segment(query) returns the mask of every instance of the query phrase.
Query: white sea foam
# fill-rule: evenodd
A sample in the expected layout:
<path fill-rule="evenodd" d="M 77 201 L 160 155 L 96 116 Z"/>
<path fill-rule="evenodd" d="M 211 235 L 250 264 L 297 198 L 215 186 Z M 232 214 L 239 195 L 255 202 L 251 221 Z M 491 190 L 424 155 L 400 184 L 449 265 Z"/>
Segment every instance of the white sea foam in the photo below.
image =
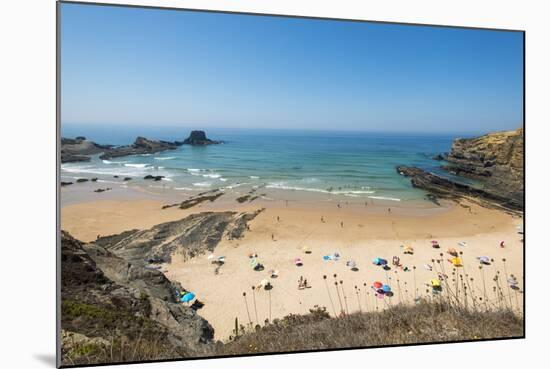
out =
<path fill-rule="evenodd" d="M 223 182 L 226 182 L 228 180 L 225 178 L 220 177 L 219 180 Z"/>
<path fill-rule="evenodd" d="M 206 174 L 202 175 L 203 177 L 208 178 L 216 179 L 221 177 L 221 175 L 216 173 L 208 173 L 210 174 Z"/>
<path fill-rule="evenodd" d="M 172 160 L 177 158 L 175 157 L 156 157 L 153 159 L 158 160 Z"/>
<path fill-rule="evenodd" d="M 105 164 L 124 164 L 128 162 L 126 161 L 113 161 L 107 160 L 103 160 L 101 161 Z"/>
<path fill-rule="evenodd" d="M 172 189 L 180 191 L 190 191 L 194 190 L 194 189 L 186 187 L 175 187 Z"/>
<path fill-rule="evenodd" d="M 204 188 L 209 187 L 213 184 L 209 182 L 196 182 L 198 183 L 193 183 L 193 186 Z"/>
<path fill-rule="evenodd" d="M 161 179 L 161 180 L 171 182 L 173 182 L 173 179 L 166 177 L 162 178 Z"/>
<path fill-rule="evenodd" d="M 150 166 L 150 164 L 136 163 L 134 164 L 125 164 L 123 165 L 127 167 L 138 168 L 144 168 Z"/>
<path fill-rule="evenodd" d="M 384 200 L 393 201 L 401 201 L 401 199 L 397 198 L 388 197 L 378 196 L 368 196 L 369 198 L 374 199 Z"/>
<path fill-rule="evenodd" d="M 254 179 L 258 179 L 261 177 L 257 176 L 251 176 L 249 178 Z"/>
<path fill-rule="evenodd" d="M 329 191 L 329 190 L 310 187 L 292 186 L 285 183 L 269 183 L 265 188 L 300 191 L 313 192 L 323 193 L 337 195 L 342 195 L 354 197 L 360 197 L 360 195 L 364 195 L 376 193 L 374 191 L 356 190 L 335 190 Z"/>

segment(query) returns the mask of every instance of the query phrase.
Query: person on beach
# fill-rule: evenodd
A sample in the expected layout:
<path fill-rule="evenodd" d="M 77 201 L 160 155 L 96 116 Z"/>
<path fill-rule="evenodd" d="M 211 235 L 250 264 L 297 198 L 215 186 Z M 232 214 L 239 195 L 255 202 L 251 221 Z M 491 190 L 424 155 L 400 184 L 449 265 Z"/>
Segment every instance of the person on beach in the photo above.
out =
<path fill-rule="evenodd" d="M 344 224 L 343 225 L 343 221 L 341 221 L 341 228 L 343 228 Z"/>
<path fill-rule="evenodd" d="M 505 247 L 504 241 L 501 241 L 500 243 L 500 247 L 503 248 Z"/>
<path fill-rule="evenodd" d="M 388 214 L 391 214 L 391 208 L 388 208 Z"/>
<path fill-rule="evenodd" d="M 277 222 L 281 221 L 280 220 L 280 217 L 278 215 L 277 217 Z"/>
<path fill-rule="evenodd" d="M 324 223 L 325 223 L 324 217 L 322 215 L 321 217 L 321 222 Z"/>
<path fill-rule="evenodd" d="M 275 241 L 273 232 L 271 235 L 272 241 Z"/>

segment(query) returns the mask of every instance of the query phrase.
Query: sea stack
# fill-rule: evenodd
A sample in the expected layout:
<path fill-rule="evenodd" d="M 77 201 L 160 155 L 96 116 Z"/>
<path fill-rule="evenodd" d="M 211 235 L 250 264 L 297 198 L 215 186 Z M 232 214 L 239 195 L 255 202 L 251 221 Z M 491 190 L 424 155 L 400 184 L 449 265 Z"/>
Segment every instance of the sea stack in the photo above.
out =
<path fill-rule="evenodd" d="M 222 141 L 218 141 L 212 140 L 207 138 L 205 132 L 201 130 L 192 130 L 188 138 L 183 141 L 183 144 L 198 146 L 201 146 L 215 144 L 220 144 L 224 142 Z"/>

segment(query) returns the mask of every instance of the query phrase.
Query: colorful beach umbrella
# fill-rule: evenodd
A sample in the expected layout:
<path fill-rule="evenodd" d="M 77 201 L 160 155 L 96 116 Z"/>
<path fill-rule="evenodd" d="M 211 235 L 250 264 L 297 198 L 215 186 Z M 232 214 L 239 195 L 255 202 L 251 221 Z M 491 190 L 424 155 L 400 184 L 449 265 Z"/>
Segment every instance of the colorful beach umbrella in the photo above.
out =
<path fill-rule="evenodd" d="M 375 289 L 379 289 L 382 288 L 383 284 L 379 281 L 375 281 L 373 284 L 373 286 Z"/>
<path fill-rule="evenodd" d="M 195 298 L 195 294 L 191 292 L 187 292 L 183 294 L 180 299 L 181 302 L 185 302 L 185 303 L 189 302 Z"/>
<path fill-rule="evenodd" d="M 391 288 L 390 286 L 385 284 L 386 285 L 383 285 L 381 289 L 384 293 L 388 293 L 391 292 Z"/>

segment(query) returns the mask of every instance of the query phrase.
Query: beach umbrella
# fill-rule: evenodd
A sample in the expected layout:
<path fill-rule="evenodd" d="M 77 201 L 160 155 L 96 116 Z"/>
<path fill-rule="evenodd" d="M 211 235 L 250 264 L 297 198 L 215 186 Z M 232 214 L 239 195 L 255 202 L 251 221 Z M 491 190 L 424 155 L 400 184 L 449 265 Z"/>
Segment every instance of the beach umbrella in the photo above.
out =
<path fill-rule="evenodd" d="M 381 265 L 380 262 L 380 258 L 376 257 L 378 258 L 374 258 L 372 262 L 374 265 Z"/>
<path fill-rule="evenodd" d="M 311 251 L 310 247 L 306 246 L 305 245 L 302 249 L 303 252 L 307 254 L 310 254 L 311 252 Z"/>
<path fill-rule="evenodd" d="M 386 285 L 383 285 L 381 289 L 384 293 L 388 293 L 391 292 L 391 288 L 390 286 L 385 284 Z"/>
<path fill-rule="evenodd" d="M 410 246 L 405 246 L 404 249 L 404 254 L 412 254 L 414 253 L 414 249 Z"/>
<path fill-rule="evenodd" d="M 225 256 L 221 256 L 217 258 L 218 262 L 224 263 L 225 261 Z"/>
<path fill-rule="evenodd" d="M 480 262 L 480 263 L 484 264 L 488 264 L 490 262 L 490 258 L 486 256 L 481 256 L 477 258 Z"/>
<path fill-rule="evenodd" d="M 432 271 L 432 266 L 428 264 L 425 264 L 423 265 L 424 269 L 425 269 L 429 271 Z"/>
<path fill-rule="evenodd" d="M 325 255 L 322 257 L 324 261 L 328 261 L 331 260 L 331 256 L 329 255 Z"/>
<path fill-rule="evenodd" d="M 382 288 L 383 284 L 379 281 L 375 281 L 373 284 L 373 286 L 375 289 L 379 289 Z"/>
<path fill-rule="evenodd" d="M 298 257 L 294 259 L 294 262 L 296 266 L 302 266 L 303 264 L 302 260 L 300 260 L 302 259 Z"/>
<path fill-rule="evenodd" d="M 518 284 L 518 282 L 516 278 L 514 277 L 509 277 L 507 280 L 508 284 L 511 286 L 517 286 Z"/>
<path fill-rule="evenodd" d="M 457 256 L 458 255 L 458 251 L 457 253 L 456 249 L 452 248 L 449 248 L 447 252 L 449 252 L 447 253 L 453 256 Z"/>
<path fill-rule="evenodd" d="M 214 259 L 215 257 L 215 255 L 213 254 L 209 254 L 211 255 L 208 255 L 207 259 L 210 260 Z"/>
<path fill-rule="evenodd" d="M 380 299 L 383 299 L 384 298 L 384 294 L 383 292 L 381 293 L 377 291 L 375 294 L 376 297 Z"/>
<path fill-rule="evenodd" d="M 465 241 L 461 241 L 457 243 L 459 244 L 458 245 L 462 247 L 465 247 L 467 245 Z"/>
<path fill-rule="evenodd" d="M 353 260 L 349 260 L 346 262 L 346 266 L 350 267 L 351 268 L 357 267 L 356 266 L 356 262 Z"/>
<path fill-rule="evenodd" d="M 185 302 L 185 303 L 189 302 L 195 298 L 195 294 L 191 292 L 187 292 L 183 294 L 180 299 L 181 302 Z"/>
<path fill-rule="evenodd" d="M 435 288 L 437 288 L 441 287 L 441 283 L 439 279 L 431 279 L 430 282 L 431 286 Z"/>
<path fill-rule="evenodd" d="M 450 260 L 453 265 L 453 266 L 458 267 L 462 266 L 462 262 L 460 258 L 458 257 L 454 257 Z"/>

